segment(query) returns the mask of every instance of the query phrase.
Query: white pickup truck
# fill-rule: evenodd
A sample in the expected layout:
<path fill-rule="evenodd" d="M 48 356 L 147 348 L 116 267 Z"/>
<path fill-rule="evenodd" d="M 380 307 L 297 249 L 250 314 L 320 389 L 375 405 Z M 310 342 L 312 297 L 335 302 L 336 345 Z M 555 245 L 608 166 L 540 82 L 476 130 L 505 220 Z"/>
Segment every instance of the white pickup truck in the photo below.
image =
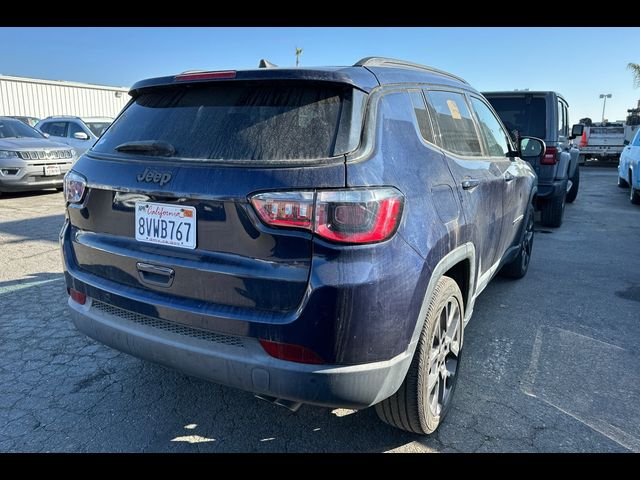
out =
<path fill-rule="evenodd" d="M 617 161 L 624 147 L 625 135 L 625 124 L 621 122 L 613 123 L 596 123 L 591 126 L 585 126 L 582 137 L 579 141 L 578 146 L 580 150 L 579 161 L 580 165 L 589 159 L 596 158 L 602 161 Z"/>

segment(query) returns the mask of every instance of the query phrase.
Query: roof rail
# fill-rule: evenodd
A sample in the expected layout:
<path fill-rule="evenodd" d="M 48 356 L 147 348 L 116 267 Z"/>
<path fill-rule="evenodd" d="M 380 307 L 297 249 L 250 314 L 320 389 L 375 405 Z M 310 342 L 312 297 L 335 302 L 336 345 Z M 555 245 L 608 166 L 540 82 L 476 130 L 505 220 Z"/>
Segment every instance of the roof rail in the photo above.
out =
<path fill-rule="evenodd" d="M 359 66 L 368 67 L 373 66 L 400 67 L 417 69 L 426 71 L 449 77 L 456 80 L 464 83 L 468 85 L 468 82 L 460 77 L 444 71 L 431 67 L 419 64 L 398 59 L 383 57 L 364 57 L 352 66 Z"/>
<path fill-rule="evenodd" d="M 49 116 L 48 116 L 44 119 L 57 118 L 74 118 L 78 119 L 80 118 L 79 116 L 71 115 L 51 115 Z"/>

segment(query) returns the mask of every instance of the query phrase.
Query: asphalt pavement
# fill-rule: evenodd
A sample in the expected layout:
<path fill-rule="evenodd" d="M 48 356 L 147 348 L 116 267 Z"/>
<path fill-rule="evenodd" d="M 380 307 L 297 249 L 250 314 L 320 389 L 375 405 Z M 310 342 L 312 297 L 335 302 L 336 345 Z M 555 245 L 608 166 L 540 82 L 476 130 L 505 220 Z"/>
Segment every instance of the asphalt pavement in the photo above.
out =
<path fill-rule="evenodd" d="M 615 168 L 582 168 L 581 190 L 575 203 L 567 206 L 564 223 L 558 230 L 537 226 L 532 261 L 527 277 L 517 282 L 496 277 L 476 302 L 475 313 L 467 328 L 459 381 L 451 412 L 434 435 L 423 437 L 398 431 L 380 422 L 372 408 L 358 412 L 303 406 L 296 414 L 262 401 L 245 392 L 212 384 L 117 352 L 78 333 L 69 320 L 57 236 L 64 217 L 62 194 L 53 191 L 0 196 L 0 452 L 485 452 L 640 452 L 640 207 L 629 204 L 628 191 L 617 188 Z"/>

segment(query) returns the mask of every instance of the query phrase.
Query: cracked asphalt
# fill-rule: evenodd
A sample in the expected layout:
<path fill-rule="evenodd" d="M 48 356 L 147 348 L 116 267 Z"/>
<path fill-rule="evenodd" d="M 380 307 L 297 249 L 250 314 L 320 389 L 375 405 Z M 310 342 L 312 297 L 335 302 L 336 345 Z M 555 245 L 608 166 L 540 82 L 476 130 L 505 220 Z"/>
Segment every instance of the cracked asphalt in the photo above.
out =
<path fill-rule="evenodd" d="M 216 385 L 145 362 L 102 346 L 76 331 L 66 314 L 66 298 L 57 239 L 63 216 L 62 194 L 54 192 L 2 195 L 0 205 L 0 452 L 573 452 L 640 452 L 640 245 L 640 208 L 629 203 L 627 190 L 617 189 L 615 169 L 583 168 L 581 191 L 575 204 L 567 205 L 564 225 L 558 229 L 538 228 L 529 273 L 521 282 L 495 278 L 477 301 L 472 321 L 467 328 L 460 377 L 452 410 L 435 435 L 422 437 L 395 430 L 379 422 L 372 408 L 357 412 L 303 406 L 296 414 L 258 400 L 248 393 Z"/>

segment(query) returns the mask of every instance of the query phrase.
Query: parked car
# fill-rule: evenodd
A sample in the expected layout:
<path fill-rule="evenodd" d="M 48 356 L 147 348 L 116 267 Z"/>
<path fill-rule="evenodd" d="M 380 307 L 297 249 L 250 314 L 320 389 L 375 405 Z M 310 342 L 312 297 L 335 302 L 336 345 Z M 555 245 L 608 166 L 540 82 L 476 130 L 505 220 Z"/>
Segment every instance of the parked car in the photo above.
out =
<path fill-rule="evenodd" d="M 464 327 L 471 316 L 475 300 L 497 272 L 518 279 L 526 274 L 532 254 L 536 176 L 529 164 L 517 157 L 523 149 L 540 158 L 544 153 L 544 141 L 523 136 L 515 146 L 488 102 L 463 79 L 432 68 L 391 59 L 367 58 L 350 67 L 278 69 L 189 73 L 140 81 L 131 88 L 132 102 L 91 150 L 81 157 L 65 180 L 68 217 L 60 234 L 71 318 L 80 331 L 114 348 L 219 383 L 243 389 L 295 410 L 301 403 L 359 409 L 374 405 L 379 416 L 390 425 L 421 434 L 433 433 L 450 408 L 459 369 Z"/>
<path fill-rule="evenodd" d="M 53 188 L 62 190 L 64 174 L 68 172 L 76 158 L 76 152 L 66 145 L 49 140 L 33 128 L 16 119 L 7 117 L 0 117 L 0 195 L 4 192 L 26 191 Z"/>
<path fill-rule="evenodd" d="M 630 188 L 630 201 L 634 204 L 640 204 L 640 128 L 636 133 L 631 143 L 625 146 L 620 156 L 618 171 L 618 186 L 622 188 Z"/>
<path fill-rule="evenodd" d="M 56 140 L 66 144 L 72 147 L 81 154 L 90 149 L 114 120 L 107 117 L 85 117 L 59 116 L 57 117 L 49 117 L 40 121 L 36 126 L 36 129 L 48 135 Z"/>
<path fill-rule="evenodd" d="M 40 120 L 39 118 L 27 116 L 8 116 L 8 118 L 13 118 L 19 120 L 28 125 L 32 127 L 36 127 L 35 126 Z"/>
<path fill-rule="evenodd" d="M 500 92 L 484 92 L 484 95 L 494 108 L 514 138 L 518 135 L 529 135 L 543 139 L 547 146 L 546 154 L 539 160 L 532 161 L 532 165 L 538 176 L 538 207 L 541 211 L 541 221 L 544 226 L 558 227 L 562 224 L 566 201 L 570 203 L 576 200 L 579 188 L 580 174 L 578 163 L 579 149 L 573 146 L 572 140 L 583 133 L 583 125 L 574 125 L 570 133 L 569 129 L 568 104 L 562 95 L 551 91 L 502 91 Z"/>

